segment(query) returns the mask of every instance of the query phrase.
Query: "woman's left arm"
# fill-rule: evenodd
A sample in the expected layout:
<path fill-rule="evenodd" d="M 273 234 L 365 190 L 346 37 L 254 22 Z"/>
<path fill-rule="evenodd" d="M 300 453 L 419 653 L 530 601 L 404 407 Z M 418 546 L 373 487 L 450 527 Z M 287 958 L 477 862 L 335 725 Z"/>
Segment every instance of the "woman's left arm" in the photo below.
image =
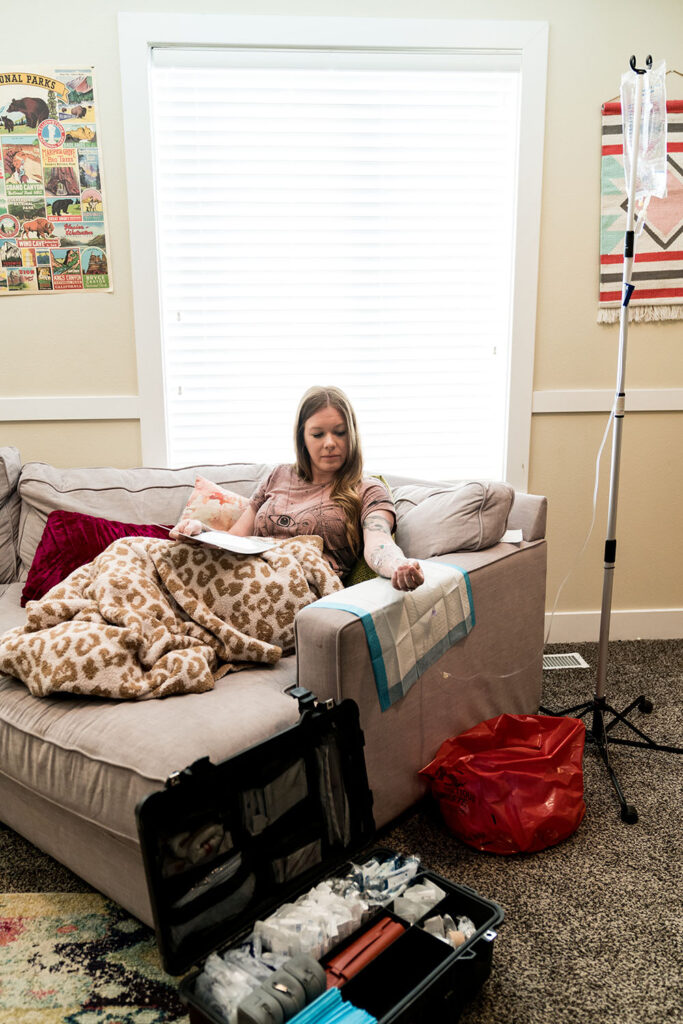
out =
<path fill-rule="evenodd" d="M 364 557 L 369 566 L 381 576 L 391 579 L 392 586 L 399 590 L 412 591 L 424 582 L 424 574 L 418 562 L 408 559 L 394 542 L 391 536 L 392 518 L 389 512 L 378 510 L 369 514 L 363 522 Z"/>

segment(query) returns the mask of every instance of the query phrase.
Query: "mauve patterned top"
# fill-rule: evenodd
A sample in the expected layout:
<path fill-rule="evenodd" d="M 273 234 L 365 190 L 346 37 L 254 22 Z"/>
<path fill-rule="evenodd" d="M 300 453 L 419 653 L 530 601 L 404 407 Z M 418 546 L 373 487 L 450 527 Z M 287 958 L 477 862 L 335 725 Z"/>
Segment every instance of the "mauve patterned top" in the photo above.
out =
<path fill-rule="evenodd" d="M 312 534 L 323 538 L 323 554 L 337 574 L 342 578 L 350 571 L 356 560 L 346 541 L 344 513 L 340 506 L 330 499 L 331 484 L 308 483 L 302 480 L 292 465 L 279 465 L 258 486 L 250 502 L 255 512 L 254 535 L 281 538 Z M 386 510 L 395 518 L 394 504 L 385 486 L 377 478 L 363 478 L 361 485 L 361 524 L 371 511 Z"/>

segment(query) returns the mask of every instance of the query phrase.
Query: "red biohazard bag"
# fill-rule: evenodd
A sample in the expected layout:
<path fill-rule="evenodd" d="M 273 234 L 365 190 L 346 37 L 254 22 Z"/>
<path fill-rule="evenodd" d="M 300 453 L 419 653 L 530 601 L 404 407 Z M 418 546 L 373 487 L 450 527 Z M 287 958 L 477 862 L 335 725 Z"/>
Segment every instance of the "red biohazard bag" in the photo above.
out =
<path fill-rule="evenodd" d="M 576 830 L 584 815 L 582 758 L 585 740 L 585 726 L 581 720 L 565 717 L 503 714 L 481 723 L 442 744 L 434 760 L 419 773 L 429 779 L 432 793 L 438 801 L 445 824 L 462 841 L 479 850 L 503 854 L 538 851 L 562 841 Z"/>

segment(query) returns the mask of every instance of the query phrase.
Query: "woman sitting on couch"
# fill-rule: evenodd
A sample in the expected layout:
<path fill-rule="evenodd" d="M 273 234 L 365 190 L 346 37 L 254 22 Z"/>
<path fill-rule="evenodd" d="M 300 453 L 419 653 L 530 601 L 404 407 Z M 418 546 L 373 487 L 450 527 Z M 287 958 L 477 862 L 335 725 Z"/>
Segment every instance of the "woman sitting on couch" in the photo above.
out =
<path fill-rule="evenodd" d="M 300 402 L 295 425 L 296 465 L 278 465 L 259 485 L 248 506 L 229 532 L 241 536 L 265 536 L 283 539 L 303 535 L 317 535 L 323 538 L 323 555 L 340 578 L 347 575 L 362 551 L 368 565 L 380 575 L 390 579 L 396 590 L 412 591 L 425 581 L 418 562 L 406 558 L 390 536 L 395 524 L 394 504 L 384 485 L 377 478 L 363 478 L 362 455 L 353 408 L 344 393 L 336 387 L 311 387 Z M 180 520 L 168 536 L 172 539 L 198 534 L 205 528 L 198 520 Z"/>

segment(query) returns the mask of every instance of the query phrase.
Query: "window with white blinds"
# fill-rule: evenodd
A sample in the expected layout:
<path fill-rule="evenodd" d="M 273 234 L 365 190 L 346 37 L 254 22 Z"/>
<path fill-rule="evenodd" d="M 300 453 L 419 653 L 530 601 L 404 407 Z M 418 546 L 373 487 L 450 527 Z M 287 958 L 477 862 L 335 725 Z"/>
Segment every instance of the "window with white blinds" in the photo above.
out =
<path fill-rule="evenodd" d="M 520 73 L 509 57 L 490 55 L 473 62 L 457 55 L 355 53 L 334 50 L 185 49 L 154 47 L 150 73 L 153 164 L 168 457 L 169 465 L 245 460 L 275 462 L 293 459 L 292 424 L 300 396 L 312 384 L 336 384 L 348 394 L 357 414 L 367 470 L 443 479 L 504 476 L 511 346 L 519 139 Z"/>

